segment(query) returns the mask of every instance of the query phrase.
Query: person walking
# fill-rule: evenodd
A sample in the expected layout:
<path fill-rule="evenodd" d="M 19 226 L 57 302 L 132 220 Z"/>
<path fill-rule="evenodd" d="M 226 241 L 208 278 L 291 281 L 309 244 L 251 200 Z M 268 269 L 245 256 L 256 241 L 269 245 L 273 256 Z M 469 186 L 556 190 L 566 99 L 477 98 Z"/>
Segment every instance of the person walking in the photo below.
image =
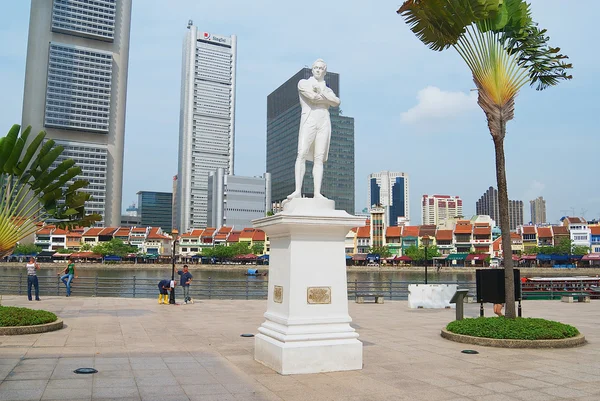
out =
<path fill-rule="evenodd" d="M 180 283 L 181 287 L 183 288 L 184 298 L 184 303 L 186 304 L 190 301 L 193 305 L 193 301 L 192 299 L 189 295 L 190 285 L 193 278 L 193 277 L 189 271 L 188 265 L 184 265 L 182 272 L 181 270 L 176 273 L 181 276 Z"/>
<path fill-rule="evenodd" d="M 35 289 L 35 300 L 40 302 L 39 293 L 39 284 L 37 274 L 37 272 L 40 268 L 39 264 L 36 261 L 34 257 L 30 257 L 29 261 L 26 265 L 27 273 L 27 288 L 28 300 L 32 302 L 32 284 Z"/>
<path fill-rule="evenodd" d="M 71 292 L 71 283 L 73 279 L 73 278 L 77 278 L 77 276 L 75 276 L 75 264 L 73 260 L 74 259 L 69 259 L 69 262 L 66 268 L 62 271 L 63 275 L 60 277 L 61 281 L 65 284 L 66 288 L 66 296 L 70 298 Z M 62 273 L 58 273 L 59 276 Z"/>

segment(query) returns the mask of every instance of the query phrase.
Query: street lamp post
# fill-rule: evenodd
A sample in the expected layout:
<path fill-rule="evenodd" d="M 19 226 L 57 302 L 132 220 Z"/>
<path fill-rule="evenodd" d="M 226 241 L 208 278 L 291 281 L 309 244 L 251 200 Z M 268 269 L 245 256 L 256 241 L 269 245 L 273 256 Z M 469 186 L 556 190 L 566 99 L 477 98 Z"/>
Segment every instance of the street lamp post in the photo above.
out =
<path fill-rule="evenodd" d="M 424 246 L 425 256 L 425 284 L 429 283 L 428 282 L 428 248 L 430 241 L 430 237 L 426 235 L 422 238 L 422 242 Z"/>
<path fill-rule="evenodd" d="M 172 270 L 171 281 L 173 282 L 175 278 L 174 273 L 175 275 L 175 262 L 176 246 L 178 239 L 178 230 L 174 229 L 172 231 L 173 240 L 172 251 Z M 169 303 L 170 304 L 174 304 L 176 303 L 175 298 L 175 287 L 173 287 L 170 292 Z"/>

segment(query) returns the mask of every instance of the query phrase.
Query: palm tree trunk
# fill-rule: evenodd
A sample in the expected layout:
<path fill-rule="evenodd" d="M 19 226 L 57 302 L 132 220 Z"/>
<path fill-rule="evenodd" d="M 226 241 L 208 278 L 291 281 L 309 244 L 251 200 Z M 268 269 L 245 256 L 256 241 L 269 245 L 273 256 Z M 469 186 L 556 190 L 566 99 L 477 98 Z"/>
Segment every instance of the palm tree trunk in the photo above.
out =
<path fill-rule="evenodd" d="M 496 171 L 498 190 L 499 216 L 502 239 L 502 245 L 504 265 L 505 289 L 505 316 L 512 319 L 516 318 L 513 271 L 512 248 L 511 243 L 509 219 L 509 205 L 505 167 L 505 158 L 503 145 L 506 128 L 506 122 L 501 118 L 500 125 L 501 130 L 500 135 L 492 135 L 495 149 L 496 165 Z"/>

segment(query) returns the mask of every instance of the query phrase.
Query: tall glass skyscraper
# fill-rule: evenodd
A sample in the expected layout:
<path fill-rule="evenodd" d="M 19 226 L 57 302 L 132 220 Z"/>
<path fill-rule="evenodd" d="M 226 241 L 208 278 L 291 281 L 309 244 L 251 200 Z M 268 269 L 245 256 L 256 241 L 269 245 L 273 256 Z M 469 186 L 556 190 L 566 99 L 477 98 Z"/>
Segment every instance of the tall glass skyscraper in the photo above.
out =
<path fill-rule="evenodd" d="M 397 226 L 399 217 L 409 221 L 410 216 L 409 201 L 409 181 L 408 174 L 401 172 L 396 172 L 382 171 L 382 172 L 370 174 L 369 179 L 368 193 L 369 207 L 378 206 L 385 207 L 388 220 L 387 223 L 390 226 Z"/>
<path fill-rule="evenodd" d="M 88 180 L 91 184 L 83 190 L 91 193 L 93 198 L 86 206 L 87 211 L 98 213 L 103 216 L 102 224 L 109 226 L 120 225 L 121 210 L 125 115 L 131 12 L 132 0 L 32 0 L 31 5 L 22 119 L 23 126 L 31 125 L 34 133 L 45 129 L 48 137 L 64 147 L 65 151 L 57 162 L 71 157 L 82 169 L 82 175 L 76 178 Z"/>
<path fill-rule="evenodd" d="M 267 98 L 267 128 L 266 171 L 271 174 L 272 196 L 273 203 L 279 203 L 295 190 L 294 170 L 298 147 L 298 137 L 300 124 L 301 110 L 297 86 L 300 79 L 309 79 L 312 75 L 311 68 L 303 68 L 273 92 Z M 340 108 L 329 108 L 332 130 L 328 159 L 324 166 L 324 173 L 321 191 L 324 196 L 335 201 L 337 209 L 341 209 L 353 214 L 355 206 L 354 173 L 354 118 L 342 115 Z M 303 196 L 313 197 L 313 191 L 312 162 L 306 161 L 306 174 L 303 182 L 302 191 Z M 340 97 L 339 73 L 326 72 L 325 81 L 335 94 Z"/>
<path fill-rule="evenodd" d="M 172 193 L 145 191 L 140 191 L 137 193 L 138 197 L 138 215 L 140 219 L 140 227 L 159 227 L 164 231 L 171 232 L 172 226 Z"/>
<path fill-rule="evenodd" d="M 207 226 L 208 174 L 222 167 L 227 174 L 234 174 L 234 132 L 236 61 L 236 36 L 222 36 L 200 31 L 190 20 L 183 48 L 180 127 L 177 190 L 177 206 L 178 228 L 182 233 L 194 228 L 203 228 Z"/>

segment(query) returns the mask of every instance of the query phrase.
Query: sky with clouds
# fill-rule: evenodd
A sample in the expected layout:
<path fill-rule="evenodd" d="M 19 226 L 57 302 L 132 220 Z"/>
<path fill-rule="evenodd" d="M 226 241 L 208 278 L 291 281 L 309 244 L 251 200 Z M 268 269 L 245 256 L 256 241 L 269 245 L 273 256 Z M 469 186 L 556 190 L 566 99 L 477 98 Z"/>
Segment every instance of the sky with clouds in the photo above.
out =
<path fill-rule="evenodd" d="M 344 114 L 355 118 L 356 172 L 356 210 L 367 206 L 367 174 L 384 170 L 408 172 L 410 179 L 411 222 L 421 223 L 420 198 L 423 194 L 459 195 L 463 198 L 465 215 L 475 214 L 475 202 L 489 186 L 496 186 L 493 144 L 482 111 L 477 107 L 473 81 L 465 64 L 453 50 L 435 53 L 419 42 L 396 11 L 401 2 L 375 1 L 333 0 L 307 4 L 277 0 L 199 2 L 195 0 L 133 0 L 126 122 L 123 207 L 137 200 L 136 191 L 171 191 L 172 178 L 177 168 L 182 43 L 190 18 L 201 30 L 223 35 L 238 34 L 238 57 L 235 174 L 256 176 L 264 174 L 266 146 L 266 96 L 301 68 L 320 58 L 326 59 L 330 71 L 340 73 L 340 97 Z M 577 9 L 569 2 L 554 0 L 531 0 L 534 18 L 549 33 L 552 46 L 558 46 L 571 58 L 574 80 L 541 92 L 525 86 L 516 100 L 515 119 L 508 124 L 505 144 L 509 197 L 525 202 L 525 220 L 529 219 L 529 200 L 541 195 L 547 200 L 548 222 L 556 222 L 565 214 L 585 215 L 588 219 L 600 217 L 600 188 L 594 166 L 600 144 L 597 120 L 600 111 L 597 54 L 591 39 L 599 34 L 594 28 L 600 5 L 596 0 L 577 0 Z M 0 127 L 8 128 L 21 119 L 30 1 L 4 1 L 0 40 Z"/>

